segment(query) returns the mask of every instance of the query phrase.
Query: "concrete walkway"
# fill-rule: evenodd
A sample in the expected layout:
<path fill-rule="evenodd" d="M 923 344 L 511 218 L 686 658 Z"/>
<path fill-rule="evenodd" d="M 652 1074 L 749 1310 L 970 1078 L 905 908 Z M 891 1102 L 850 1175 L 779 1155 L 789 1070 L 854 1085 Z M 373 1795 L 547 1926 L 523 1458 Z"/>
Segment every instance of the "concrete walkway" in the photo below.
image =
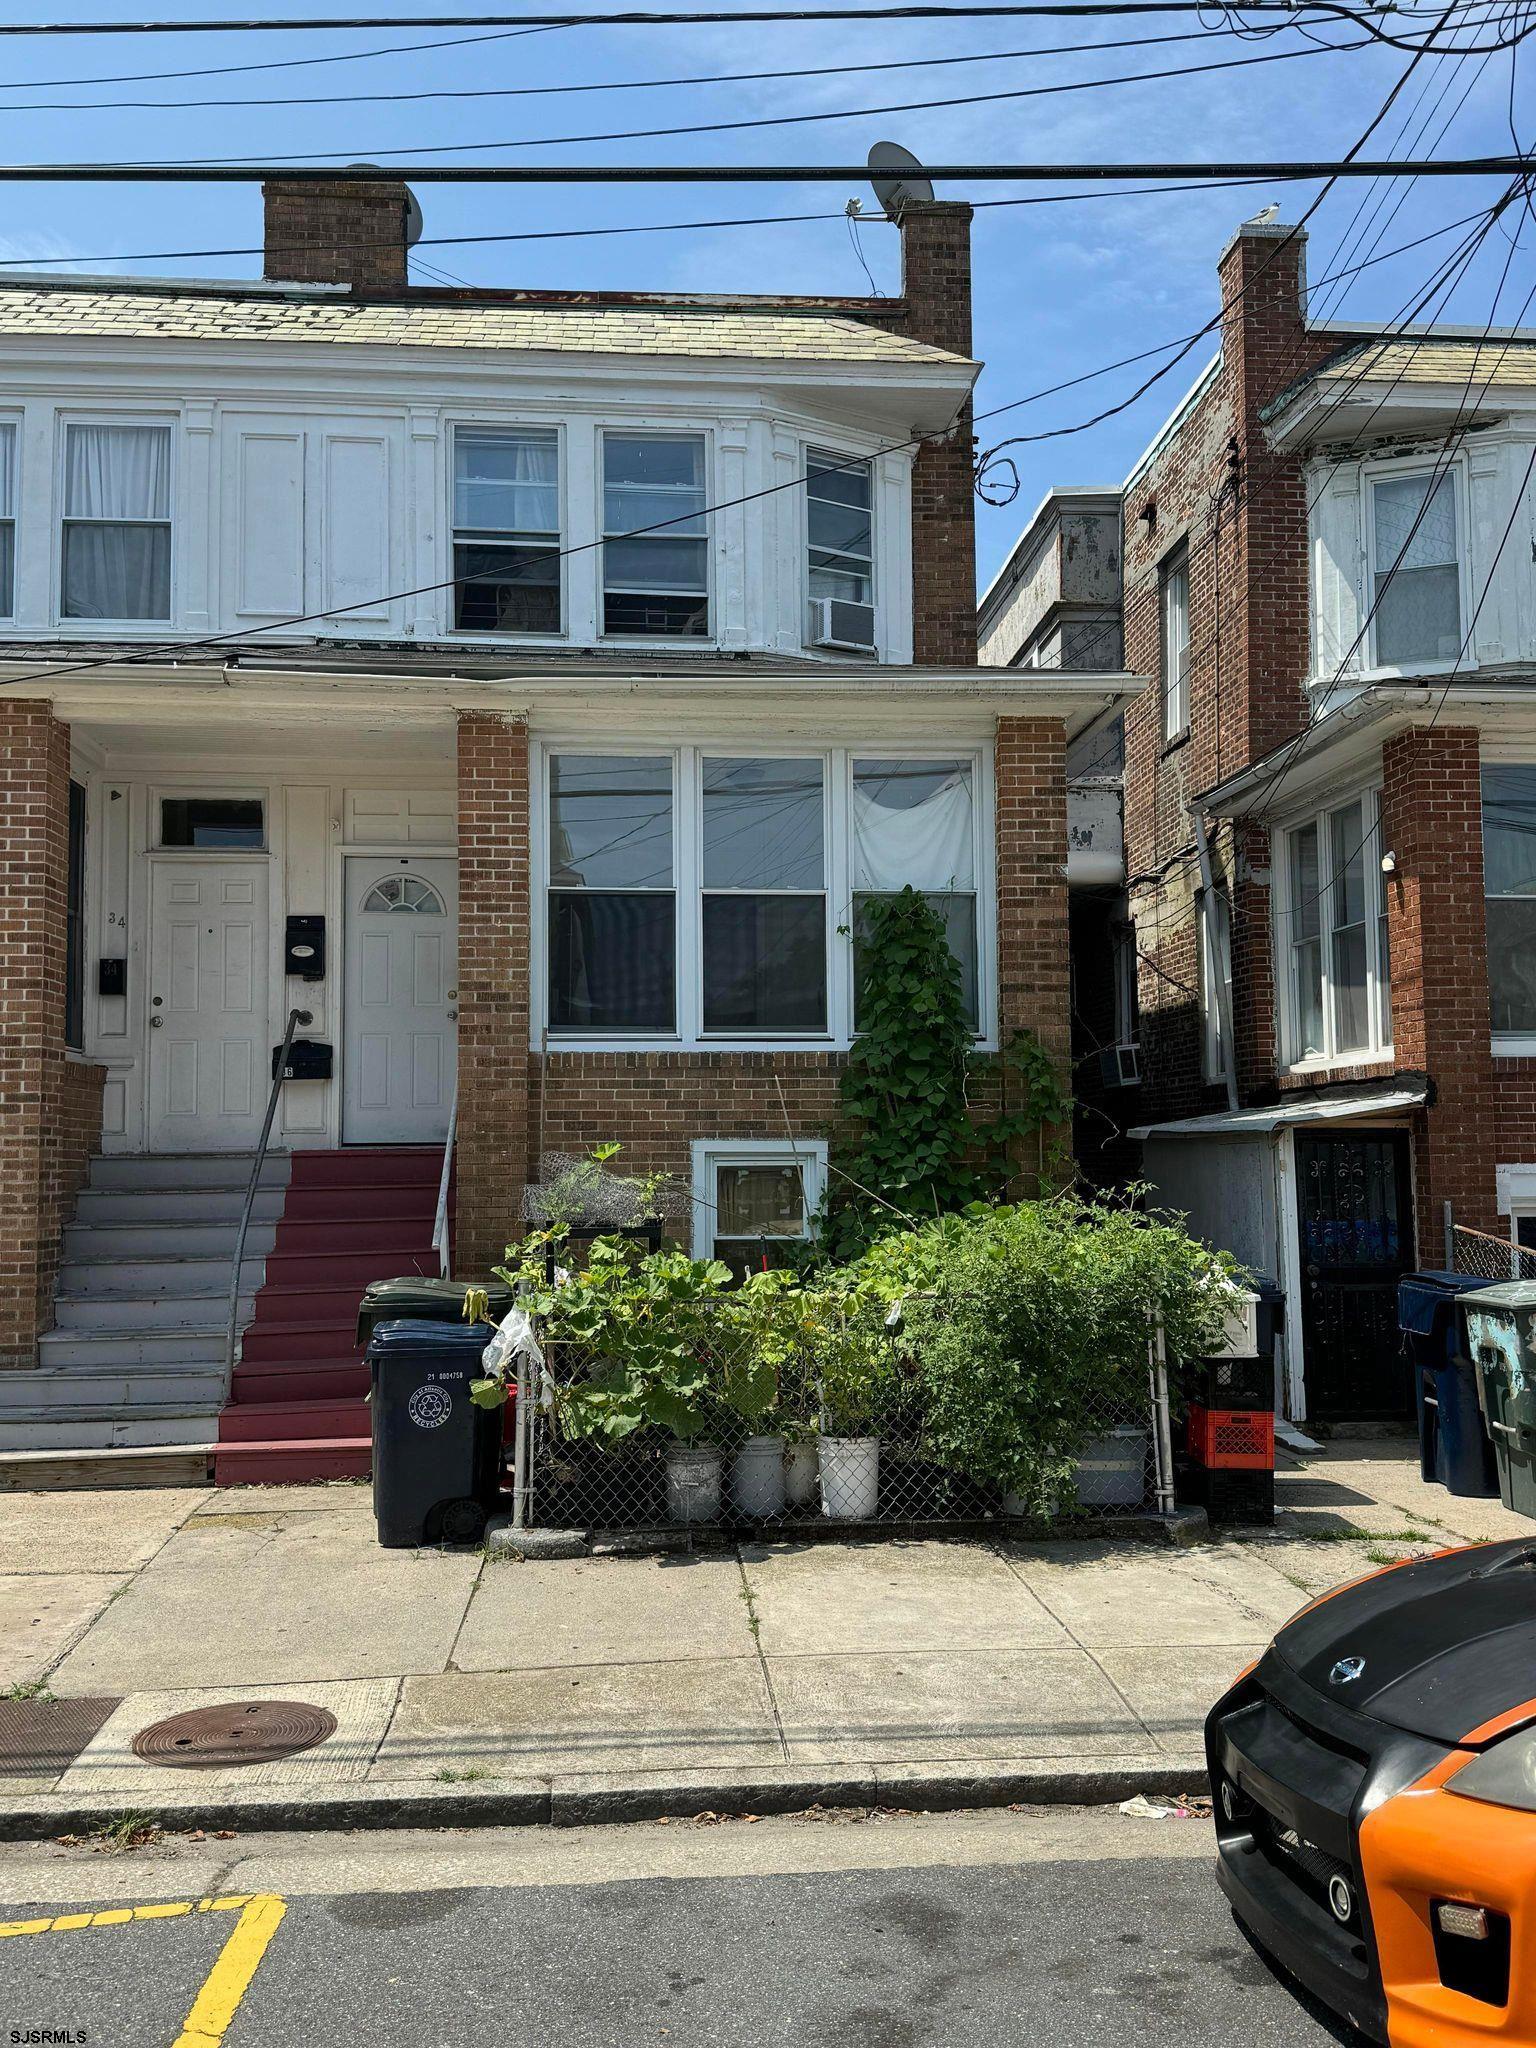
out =
<path fill-rule="evenodd" d="M 266 1826 L 378 1820 L 605 1819 L 715 1807 L 769 1810 L 812 1800 L 927 1806 L 1008 1798 L 1095 1797 L 1199 1782 L 1199 1733 L 1209 1703 L 1305 1598 L 1382 1563 L 1458 1541 L 1536 1533 L 1530 1521 L 1423 1485 L 1402 1442 L 1356 1442 L 1295 1463 L 1280 1476 L 1278 1525 L 1181 1550 L 1127 1541 L 768 1543 L 685 1556 L 515 1563 L 468 1553 L 378 1549 L 363 1486 L 0 1495 L 0 1693 L 38 1687 L 78 1708 L 85 1746 L 0 1774 L 0 1833 L 47 1832 L 109 1810 Z M 132 1753 L 133 1735 L 172 1712 L 241 1698 L 302 1700 L 336 1715 L 337 1732 L 317 1748 L 281 1762 L 208 1772 L 145 1764 Z"/>

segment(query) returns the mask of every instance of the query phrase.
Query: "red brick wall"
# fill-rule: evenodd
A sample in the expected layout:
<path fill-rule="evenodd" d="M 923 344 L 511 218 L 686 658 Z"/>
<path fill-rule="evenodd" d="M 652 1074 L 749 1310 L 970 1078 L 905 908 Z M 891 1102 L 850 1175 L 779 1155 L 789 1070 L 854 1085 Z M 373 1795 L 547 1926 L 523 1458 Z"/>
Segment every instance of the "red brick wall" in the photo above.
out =
<path fill-rule="evenodd" d="M 456 1183 L 455 1267 L 466 1276 L 482 1275 L 500 1258 L 518 1215 L 527 1174 L 529 1001 L 529 810 L 528 737 L 525 723 L 491 714 L 464 713 L 458 723 L 458 842 L 459 850 L 458 1121 Z"/>
<path fill-rule="evenodd" d="M 35 1365 L 37 1336 L 50 1320 L 62 1225 L 99 1131 L 101 1069 L 68 1063 L 63 1046 L 68 845 L 69 734 L 46 704 L 0 697 L 0 1370 Z"/>
<path fill-rule="evenodd" d="M 270 181 L 263 185 L 265 277 L 276 280 L 350 284 L 374 290 L 403 290 L 407 284 L 406 217 L 408 194 L 404 181 L 382 178 L 378 182 Z"/>

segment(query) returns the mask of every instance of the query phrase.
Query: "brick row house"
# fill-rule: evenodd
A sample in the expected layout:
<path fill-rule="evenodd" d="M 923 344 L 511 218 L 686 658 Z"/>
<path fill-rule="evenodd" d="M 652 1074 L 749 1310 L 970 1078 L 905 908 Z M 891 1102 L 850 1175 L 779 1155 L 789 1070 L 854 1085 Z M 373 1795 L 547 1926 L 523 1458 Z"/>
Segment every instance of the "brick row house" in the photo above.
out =
<path fill-rule="evenodd" d="M 1157 683 L 1124 714 L 1127 895 L 1135 933 L 1140 1087 L 1131 1127 L 1156 1194 L 1285 1288 L 1288 1336 L 1281 1398 L 1295 1419 L 1398 1416 L 1412 1401 L 1396 1330 L 1395 1281 L 1404 1268 L 1445 1265 L 1450 1222 L 1511 1242 L 1536 1242 L 1536 332 L 1336 324 L 1308 318 L 1304 234 L 1277 224 L 1247 223 L 1220 257 L 1220 348 L 1123 485 L 1125 661 Z"/>
<path fill-rule="evenodd" d="M 623 1167 L 669 1172 L 692 1196 L 686 1236 L 701 1252 L 810 1230 L 857 1015 L 852 934 L 861 897 L 915 885 L 942 906 L 985 1048 L 1025 1026 L 1067 1053 L 1066 747 L 1134 692 L 1120 670 L 1047 677 L 977 667 L 973 554 L 969 207 L 912 203 L 900 218 L 904 283 L 897 299 L 749 298 L 409 287 L 409 195 L 384 179 L 269 184 L 266 280 L 239 284 L 76 279 L 0 283 L 0 873 L 6 935 L 0 1099 L 0 1457 L 138 1460 L 235 1479 L 365 1469 L 364 1383 L 350 1328 L 361 1284 L 384 1273 L 437 1269 L 439 1181 L 452 1137 L 454 1272 L 484 1273 L 519 1227 L 526 1188 L 556 1159 L 616 1139 Z M 240 1355 L 226 1387 L 223 1326 L 237 1220 L 286 1023 L 302 1011 L 235 1299 Z"/>

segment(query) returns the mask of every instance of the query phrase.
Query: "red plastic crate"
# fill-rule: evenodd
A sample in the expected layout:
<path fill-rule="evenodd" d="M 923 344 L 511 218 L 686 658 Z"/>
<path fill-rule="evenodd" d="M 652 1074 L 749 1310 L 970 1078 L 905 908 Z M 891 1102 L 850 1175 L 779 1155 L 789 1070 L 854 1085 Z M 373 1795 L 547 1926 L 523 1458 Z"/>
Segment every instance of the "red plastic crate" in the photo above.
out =
<path fill-rule="evenodd" d="M 1269 1470 L 1274 1466 L 1274 1413 L 1261 1410 L 1223 1410 L 1191 1405 L 1188 1420 L 1188 1449 L 1193 1459 L 1208 1469 Z"/>

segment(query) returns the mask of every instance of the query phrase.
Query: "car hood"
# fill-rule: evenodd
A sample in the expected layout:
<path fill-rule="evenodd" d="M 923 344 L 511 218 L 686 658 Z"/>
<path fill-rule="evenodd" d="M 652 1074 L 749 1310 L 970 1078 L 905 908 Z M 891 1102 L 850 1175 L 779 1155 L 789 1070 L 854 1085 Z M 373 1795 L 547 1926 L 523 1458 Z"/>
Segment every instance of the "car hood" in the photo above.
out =
<path fill-rule="evenodd" d="M 1472 1547 L 1384 1571 L 1317 1602 L 1277 1633 L 1273 1651 L 1301 1680 L 1329 1700 L 1414 1734 L 1455 1746 L 1487 1722 L 1529 1703 L 1536 1721 L 1536 1542 L 1534 1538 Z"/>

